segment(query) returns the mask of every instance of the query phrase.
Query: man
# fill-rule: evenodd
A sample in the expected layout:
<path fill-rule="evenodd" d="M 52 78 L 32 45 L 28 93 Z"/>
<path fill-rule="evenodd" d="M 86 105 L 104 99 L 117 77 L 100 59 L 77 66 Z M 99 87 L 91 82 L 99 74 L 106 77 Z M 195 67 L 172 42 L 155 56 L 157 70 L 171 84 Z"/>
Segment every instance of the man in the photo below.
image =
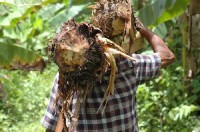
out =
<path fill-rule="evenodd" d="M 86 132 L 90 131 L 95 132 L 106 132 L 110 131 L 117 132 L 137 132 L 138 130 L 137 122 L 136 105 L 136 96 L 135 96 L 138 85 L 155 77 L 159 72 L 161 67 L 164 67 L 170 64 L 175 60 L 175 56 L 169 49 L 161 38 L 142 25 L 139 21 L 136 25 L 137 30 L 144 36 L 149 43 L 151 47 L 154 52 L 152 55 L 148 55 L 132 54 L 133 58 L 137 60 L 136 62 L 123 58 L 117 59 L 118 72 L 116 73 L 115 84 L 114 83 L 115 88 L 114 95 L 111 96 L 107 103 L 104 114 L 96 113 L 98 109 L 104 94 L 104 91 L 107 86 L 108 82 L 108 77 L 105 76 L 105 79 L 102 79 L 102 82 L 97 82 L 95 86 L 90 93 L 88 93 L 86 101 L 85 108 L 81 107 L 79 114 L 78 123 L 75 131 Z M 48 105 L 47 110 L 43 118 L 42 123 L 47 129 L 45 131 L 55 131 L 55 129 L 59 115 L 58 110 L 54 104 L 55 102 L 55 97 L 57 90 L 58 84 L 58 76 L 56 76 L 52 90 L 51 95 L 50 101 Z M 72 112 L 76 101 L 76 98 L 73 98 Z"/>

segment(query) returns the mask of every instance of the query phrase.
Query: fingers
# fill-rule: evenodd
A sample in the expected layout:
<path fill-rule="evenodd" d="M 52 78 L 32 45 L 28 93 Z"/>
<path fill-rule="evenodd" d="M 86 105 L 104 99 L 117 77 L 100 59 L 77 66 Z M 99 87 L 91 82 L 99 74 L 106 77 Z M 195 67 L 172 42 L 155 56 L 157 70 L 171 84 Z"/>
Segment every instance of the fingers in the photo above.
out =
<path fill-rule="evenodd" d="M 139 19 L 138 17 L 134 17 L 134 27 L 137 31 L 141 31 L 139 30 L 144 29 L 144 25 L 143 24 Z"/>

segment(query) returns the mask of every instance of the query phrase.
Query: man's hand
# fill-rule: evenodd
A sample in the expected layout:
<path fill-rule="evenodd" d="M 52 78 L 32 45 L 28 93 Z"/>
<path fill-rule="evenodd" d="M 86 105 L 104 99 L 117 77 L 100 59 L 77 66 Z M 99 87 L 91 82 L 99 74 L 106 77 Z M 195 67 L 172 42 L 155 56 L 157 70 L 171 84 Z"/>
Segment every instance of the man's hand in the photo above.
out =
<path fill-rule="evenodd" d="M 140 32 L 142 36 L 144 36 L 151 46 L 154 52 L 159 54 L 161 59 L 161 66 L 164 67 L 174 62 L 175 58 L 175 57 L 171 50 L 170 50 L 162 39 L 147 28 L 143 25 L 141 21 L 136 17 L 133 19 L 135 19 L 134 26 L 136 30 Z"/>
<path fill-rule="evenodd" d="M 140 21 L 138 17 L 134 17 L 134 28 L 138 31 L 139 31 L 144 28 L 144 26 L 142 22 Z"/>

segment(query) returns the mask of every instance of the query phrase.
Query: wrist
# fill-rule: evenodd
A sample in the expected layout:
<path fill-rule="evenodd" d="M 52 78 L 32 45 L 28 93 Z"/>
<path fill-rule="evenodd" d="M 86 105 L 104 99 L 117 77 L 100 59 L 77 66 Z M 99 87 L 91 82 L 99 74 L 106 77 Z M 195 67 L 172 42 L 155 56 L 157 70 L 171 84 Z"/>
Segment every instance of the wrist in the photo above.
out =
<path fill-rule="evenodd" d="M 142 36 L 148 40 L 150 40 L 154 38 L 155 36 L 155 34 L 149 29 L 145 27 L 143 28 L 139 31 Z"/>
<path fill-rule="evenodd" d="M 139 30 L 139 31 L 142 36 L 146 36 L 147 33 L 148 35 L 149 30 L 145 27 L 144 27 Z"/>

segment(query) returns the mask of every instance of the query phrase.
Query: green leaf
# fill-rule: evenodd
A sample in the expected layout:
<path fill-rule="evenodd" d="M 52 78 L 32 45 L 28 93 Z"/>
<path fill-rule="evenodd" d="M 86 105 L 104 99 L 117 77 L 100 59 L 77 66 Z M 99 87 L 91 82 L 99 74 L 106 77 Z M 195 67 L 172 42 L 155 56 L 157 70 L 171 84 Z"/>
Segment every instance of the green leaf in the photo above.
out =
<path fill-rule="evenodd" d="M 165 8 L 165 4 L 166 0 L 156 0 L 155 2 L 147 5 L 137 12 L 138 14 L 138 16 L 144 24 L 144 25 L 148 26 L 153 24 L 155 23 L 157 18 L 161 15 L 162 12 Z"/>
<path fill-rule="evenodd" d="M 158 25 L 151 30 L 162 38 L 165 38 L 168 32 L 167 29 L 166 25 L 163 23 L 162 23 Z"/>
<path fill-rule="evenodd" d="M 33 30 L 33 28 L 31 27 L 23 30 L 21 30 L 17 29 L 19 30 L 9 28 L 7 29 L 3 29 L 4 38 L 5 37 L 13 39 L 20 40 L 21 43 L 23 43 L 27 40 L 29 35 L 30 35 Z"/>
<path fill-rule="evenodd" d="M 18 7 L 27 6 L 31 6 L 40 5 L 46 2 L 53 1 L 51 0 L 1 0 L 0 3 L 14 5 Z"/>
<path fill-rule="evenodd" d="M 44 61 L 41 56 L 38 55 L 33 52 L 23 48 L 16 45 L 13 45 L 1 43 L 0 46 L 0 67 L 8 69 L 15 69 L 32 70 L 43 70 L 44 66 L 45 66 Z"/>
<path fill-rule="evenodd" d="M 25 20 L 21 20 L 21 22 L 17 24 L 16 25 L 16 26 L 12 28 L 13 27 L 9 27 L 3 28 L 2 33 L 3 31 L 3 37 L 11 39 L 15 39 L 19 42 L 17 43 L 23 43 L 29 39 L 30 38 L 31 40 L 31 36 L 35 29 L 39 27 L 34 28 L 33 21 L 29 20 L 31 19 L 27 19 Z M 38 19 L 34 22 L 38 22 L 36 21 L 41 19 Z M 40 24 L 42 24 L 41 22 Z M 21 41 L 18 41 L 19 40 Z"/>
<path fill-rule="evenodd" d="M 86 4 L 86 3 L 90 4 L 91 0 L 69 0 L 69 2 L 70 6 L 75 5 Z"/>
<path fill-rule="evenodd" d="M 8 13 L 8 11 L 7 6 L 3 5 L 0 5 L 0 15 L 4 15 Z"/>
<path fill-rule="evenodd" d="M 5 27 L 11 26 L 15 27 L 17 23 L 25 18 L 29 15 L 38 8 L 34 7 L 37 5 L 40 9 L 42 6 L 43 5 L 48 4 L 53 2 L 56 0 L 1 0 L 0 3 L 4 3 L 0 6 L 0 21 L 0 26 L 7 26 Z M 51 10 L 55 10 L 58 8 L 54 8 Z M 5 4 L 6 5 L 2 5 L 4 4 Z"/>
<path fill-rule="evenodd" d="M 90 4 L 82 4 L 84 5 L 71 6 L 68 11 L 67 14 L 68 19 L 69 19 L 79 14 L 82 10 L 86 9 L 86 7 Z"/>
<path fill-rule="evenodd" d="M 169 9 L 169 8 L 173 7 L 173 6 L 176 1 L 177 0 L 167 0 L 165 4 L 165 9 Z"/>
<path fill-rule="evenodd" d="M 180 15 L 185 11 L 187 6 L 189 2 L 189 0 L 154 0 L 156 1 L 152 3 L 147 5 L 137 12 L 136 14 L 146 26 L 151 26 L 153 27 L 168 20 L 172 19 Z"/>
<path fill-rule="evenodd" d="M 177 107 L 176 107 L 171 110 L 170 109 L 169 116 L 170 118 L 176 121 L 177 120 L 182 120 L 182 118 L 184 118 L 188 116 L 189 116 L 189 114 L 195 111 L 199 111 L 200 109 L 200 107 L 199 106 L 191 105 L 181 105 Z"/>
<path fill-rule="evenodd" d="M 189 0 L 183 0 L 179 1 L 181 0 L 176 0 L 176 1 L 173 6 L 173 7 L 170 8 L 162 12 L 162 13 L 158 19 L 156 20 L 156 24 L 162 23 L 166 21 L 176 17 L 182 14 L 186 9 L 188 4 L 189 4 Z"/>
<path fill-rule="evenodd" d="M 33 29 L 37 29 L 42 30 L 43 28 L 43 20 L 41 18 L 37 18 L 35 22 L 34 23 L 33 27 L 35 28 Z"/>
<path fill-rule="evenodd" d="M 26 12 L 26 10 L 27 12 L 29 8 L 19 8 L 12 6 L 14 7 L 10 8 L 9 13 L 8 15 L 1 16 L 0 19 L 1 17 L 0 26 L 10 26 L 12 20 L 17 18 L 21 18 Z"/>
<path fill-rule="evenodd" d="M 56 3 L 58 4 L 53 4 L 45 6 L 41 9 L 38 11 L 37 15 L 43 19 L 44 20 L 48 20 L 55 16 L 57 12 L 63 8 L 64 8 L 64 4 Z"/>
<path fill-rule="evenodd" d="M 89 5 L 90 4 L 83 4 L 85 5 L 81 5 L 73 6 L 68 9 L 66 9 L 60 12 L 49 20 L 49 23 L 55 27 L 58 27 L 61 23 L 66 21 L 70 19 L 71 18 L 75 17 L 77 15 Z"/>

